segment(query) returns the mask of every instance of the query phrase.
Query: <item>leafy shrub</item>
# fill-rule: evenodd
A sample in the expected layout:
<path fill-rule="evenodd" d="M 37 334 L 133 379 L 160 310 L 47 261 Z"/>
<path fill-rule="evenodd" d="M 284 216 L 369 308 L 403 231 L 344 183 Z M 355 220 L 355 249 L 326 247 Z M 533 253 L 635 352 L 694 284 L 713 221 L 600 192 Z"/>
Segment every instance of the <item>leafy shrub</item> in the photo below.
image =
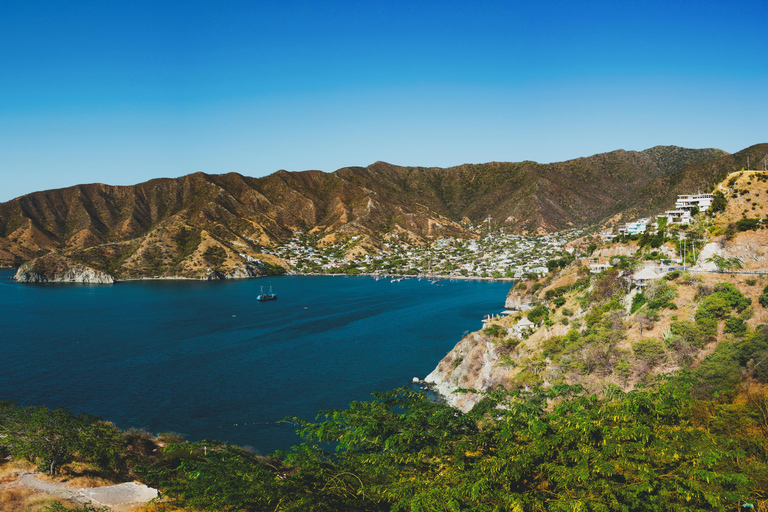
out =
<path fill-rule="evenodd" d="M 761 225 L 760 224 L 760 219 L 756 218 L 743 218 L 736 222 L 736 230 L 741 232 L 746 231 L 758 229 Z"/>
<path fill-rule="evenodd" d="M 720 395 L 731 395 L 735 394 L 742 370 L 747 369 L 758 382 L 768 382 L 768 367 L 756 364 L 763 360 L 768 352 L 768 337 L 765 332 L 756 332 L 739 342 L 718 344 L 712 354 L 706 357 L 698 369 L 694 371 L 693 376 L 698 383 L 697 392 L 701 395 L 711 395 L 716 393 Z"/>
<path fill-rule="evenodd" d="M 487 335 L 496 338 L 500 337 L 507 334 L 506 328 L 498 324 L 492 324 L 484 328 L 482 332 Z"/>
<path fill-rule="evenodd" d="M 543 305 L 539 305 L 527 312 L 527 317 L 532 323 L 536 324 L 540 323 L 543 319 L 549 315 L 549 309 Z"/>
<path fill-rule="evenodd" d="M 676 297 L 676 291 L 667 281 L 661 280 L 653 280 L 648 285 L 644 293 L 648 300 L 647 307 L 653 310 L 658 310 L 674 306 L 671 301 Z"/>
<path fill-rule="evenodd" d="M 563 308 L 561 311 L 561 312 L 564 316 L 569 317 L 573 315 L 573 311 L 571 309 L 567 308 Z"/>
<path fill-rule="evenodd" d="M 602 321 L 603 316 L 603 312 L 601 308 L 593 308 L 593 310 L 588 313 L 584 318 L 587 328 L 591 327 Z"/>
<path fill-rule="evenodd" d="M 743 319 L 734 317 L 729 317 L 725 322 L 725 327 L 724 329 L 726 333 L 733 334 L 737 336 L 741 336 L 746 333 L 747 329 L 747 325 Z"/>
<path fill-rule="evenodd" d="M 697 322 L 702 319 L 717 319 L 719 320 L 727 317 L 732 309 L 725 298 L 719 294 L 713 294 L 706 297 L 700 304 L 695 314 L 695 318 Z"/>
<path fill-rule="evenodd" d="M 602 306 L 603 311 L 607 312 L 617 310 L 624 310 L 624 306 L 619 297 L 615 296 L 608 302 Z"/>
<path fill-rule="evenodd" d="M 717 283 L 714 288 L 715 293 L 721 295 L 726 301 L 729 306 L 739 311 L 742 311 L 751 304 L 751 301 L 747 298 L 733 285 L 729 283 Z"/>
<path fill-rule="evenodd" d="M 570 256 L 565 258 L 549 260 L 547 263 L 547 267 L 550 272 L 553 272 L 559 268 L 564 268 L 573 261 L 574 257 Z"/>
<path fill-rule="evenodd" d="M 632 374 L 632 370 L 631 366 L 627 360 L 623 359 L 617 363 L 616 368 L 616 372 L 622 379 L 626 383 L 629 378 Z"/>
<path fill-rule="evenodd" d="M 717 336 L 718 326 L 718 320 L 711 318 L 696 319 L 696 324 L 699 329 L 701 333 L 702 339 L 707 343 L 715 340 Z"/>
<path fill-rule="evenodd" d="M 683 342 L 694 347 L 703 348 L 709 340 L 709 331 L 704 328 L 698 324 L 690 321 L 673 321 L 670 326 L 670 331 L 673 336 L 676 336 L 681 338 Z M 717 325 L 715 321 L 715 334 Z"/>
<path fill-rule="evenodd" d="M 715 192 L 713 200 L 708 211 L 710 215 L 720 211 L 724 211 L 727 205 L 727 201 L 723 193 L 718 191 L 719 192 Z"/>
<path fill-rule="evenodd" d="M 665 359 L 666 355 L 663 342 L 655 338 L 644 338 L 632 343 L 632 348 L 637 358 L 643 361 L 653 368 Z"/>
<path fill-rule="evenodd" d="M 634 314 L 647 302 L 647 298 L 643 292 L 639 292 L 634 295 L 632 299 L 631 310 L 630 308 L 630 313 Z"/>
<path fill-rule="evenodd" d="M 759 296 L 758 301 L 761 306 L 765 308 L 768 308 L 768 286 L 766 286 L 763 291 L 763 293 Z"/>
<path fill-rule="evenodd" d="M 559 307 L 563 306 L 566 302 L 566 301 L 565 297 L 559 297 L 553 300 L 553 304 L 557 307 Z"/>
<path fill-rule="evenodd" d="M 567 349 L 572 352 L 578 346 L 580 346 L 584 343 L 580 343 L 580 336 L 577 330 L 571 329 L 565 336 L 554 336 L 542 343 L 542 347 L 545 357 L 550 357 L 558 354 Z"/>
<path fill-rule="evenodd" d="M 677 309 L 676 305 L 672 302 L 666 297 L 657 297 L 647 302 L 647 307 L 652 310 L 660 310 L 668 308 L 671 309 Z"/>

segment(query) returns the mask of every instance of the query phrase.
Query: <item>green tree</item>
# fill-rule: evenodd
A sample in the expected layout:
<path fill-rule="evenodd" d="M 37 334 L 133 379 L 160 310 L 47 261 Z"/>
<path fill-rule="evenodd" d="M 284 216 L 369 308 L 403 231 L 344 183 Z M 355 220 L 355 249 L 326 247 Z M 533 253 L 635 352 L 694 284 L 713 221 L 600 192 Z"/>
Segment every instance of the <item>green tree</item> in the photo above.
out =
<path fill-rule="evenodd" d="M 278 460 L 258 457 L 242 449 L 217 442 L 208 440 L 195 443 L 178 443 L 169 445 L 165 450 L 165 456 L 172 462 L 165 467 L 151 469 L 147 476 L 148 482 L 163 489 L 164 494 L 182 506 L 199 510 L 222 511 L 250 511 L 275 510 L 280 500 L 278 490 L 280 486 L 279 479 L 285 476 Z"/>
<path fill-rule="evenodd" d="M 103 423 L 96 417 L 85 414 L 73 414 L 62 408 L 51 410 L 41 406 L 19 407 L 7 403 L 2 406 L 0 414 L 0 430 L 6 433 L 12 454 L 37 463 L 40 469 L 46 471 L 50 475 L 58 474 L 62 465 L 72 462 L 76 455 L 94 456 L 109 468 L 116 469 L 118 464 L 121 438 L 114 427 Z"/>
<path fill-rule="evenodd" d="M 761 306 L 765 308 L 768 308 L 768 286 L 766 286 L 763 290 L 762 294 L 758 297 L 758 301 Z"/>
<path fill-rule="evenodd" d="M 714 263 L 720 272 L 741 269 L 744 267 L 740 259 L 735 257 L 727 258 L 720 255 L 715 255 L 707 259 L 704 261 Z"/>
<path fill-rule="evenodd" d="M 724 211 L 727 205 L 727 200 L 722 192 L 716 191 L 712 203 L 708 211 L 712 214 L 717 212 Z"/>

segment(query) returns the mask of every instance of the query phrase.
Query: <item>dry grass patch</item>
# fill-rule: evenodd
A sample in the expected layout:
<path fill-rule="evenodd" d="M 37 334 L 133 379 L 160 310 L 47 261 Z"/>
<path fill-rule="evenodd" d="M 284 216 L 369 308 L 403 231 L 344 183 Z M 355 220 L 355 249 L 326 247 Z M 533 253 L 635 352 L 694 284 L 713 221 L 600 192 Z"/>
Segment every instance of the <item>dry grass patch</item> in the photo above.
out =
<path fill-rule="evenodd" d="M 59 502 L 67 508 L 75 506 L 65 500 L 53 498 L 49 495 L 24 487 L 11 486 L 4 489 L 0 489 L 0 509 L 4 512 L 34 512 L 42 510 L 42 508 L 55 502 Z"/>
<path fill-rule="evenodd" d="M 26 511 L 30 509 L 30 499 L 34 493 L 30 489 L 19 487 L 9 487 L 0 491 L 0 510 L 7 512 Z"/>
<path fill-rule="evenodd" d="M 149 505 L 136 510 L 135 512 L 203 512 L 199 509 L 183 508 L 178 508 L 174 506 L 163 503 L 162 501 Z"/>
<path fill-rule="evenodd" d="M 117 483 L 100 477 L 90 476 L 76 476 L 76 477 L 59 480 L 68 487 L 73 488 L 86 488 L 101 487 L 113 485 Z"/>
<path fill-rule="evenodd" d="M 13 461 L 0 465 L 0 484 L 5 484 L 17 481 L 20 474 L 34 472 L 35 472 L 37 467 L 25 460 Z"/>

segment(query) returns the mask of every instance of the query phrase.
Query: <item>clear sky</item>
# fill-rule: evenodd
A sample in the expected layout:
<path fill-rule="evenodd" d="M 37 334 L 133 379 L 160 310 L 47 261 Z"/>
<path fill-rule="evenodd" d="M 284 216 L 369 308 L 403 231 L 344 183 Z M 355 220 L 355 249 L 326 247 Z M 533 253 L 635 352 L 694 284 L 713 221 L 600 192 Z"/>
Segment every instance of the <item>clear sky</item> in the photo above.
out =
<path fill-rule="evenodd" d="M 445 166 L 493 161 L 559 161 L 617 149 L 640 150 L 660 144 L 699 148 L 716 147 L 733 152 L 768 139 L 768 5 L 767 1 L 605 2 L 549 1 L 295 1 L 68 1 L 0 0 L 0 202 L 33 191 L 84 183 L 133 184 L 157 177 L 174 177 L 198 171 L 263 176 L 279 169 L 332 171 L 345 166 L 365 166 L 379 160 L 402 165 Z"/>

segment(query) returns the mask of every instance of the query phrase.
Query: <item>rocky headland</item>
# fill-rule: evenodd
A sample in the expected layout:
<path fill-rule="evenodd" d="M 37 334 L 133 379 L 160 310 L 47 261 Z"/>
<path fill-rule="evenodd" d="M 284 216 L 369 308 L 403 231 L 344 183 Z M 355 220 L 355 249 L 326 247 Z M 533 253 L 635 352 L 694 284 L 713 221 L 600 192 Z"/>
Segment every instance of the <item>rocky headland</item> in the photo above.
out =
<path fill-rule="evenodd" d="M 613 270 L 599 274 L 590 274 L 588 260 L 576 260 L 566 268 L 538 280 L 520 282 L 511 289 L 504 307 L 517 313 L 487 320 L 482 330 L 465 335 L 424 380 L 451 405 L 467 412 L 483 398 L 482 392 L 501 386 L 506 389 L 522 389 L 559 384 L 579 384 L 598 394 L 614 388 L 627 391 L 657 375 L 674 372 L 702 361 L 719 343 L 731 341 L 733 329 L 755 329 L 768 322 L 768 313 L 759 296 L 768 283 L 768 228 L 715 237 L 701 249 L 697 264 L 686 273 L 671 274 L 642 289 L 629 289 L 629 279 L 636 270 Z M 731 286 L 745 297 L 748 304 L 741 313 L 734 312 L 730 325 L 707 326 L 698 308 L 703 298 L 724 286 Z M 642 262 L 651 251 L 632 244 L 606 244 L 594 252 L 617 262 L 615 256 Z M 725 269 L 716 265 L 717 258 L 736 263 L 736 268 Z M 675 244 L 668 243 L 654 251 L 674 254 Z M 653 307 L 634 299 L 639 292 Z"/>
<path fill-rule="evenodd" d="M 24 264 L 18 269 L 14 277 L 16 281 L 24 283 L 50 283 L 54 282 L 63 283 L 106 284 L 112 284 L 116 281 L 111 275 L 76 262 L 56 253 L 52 253 Z"/>

